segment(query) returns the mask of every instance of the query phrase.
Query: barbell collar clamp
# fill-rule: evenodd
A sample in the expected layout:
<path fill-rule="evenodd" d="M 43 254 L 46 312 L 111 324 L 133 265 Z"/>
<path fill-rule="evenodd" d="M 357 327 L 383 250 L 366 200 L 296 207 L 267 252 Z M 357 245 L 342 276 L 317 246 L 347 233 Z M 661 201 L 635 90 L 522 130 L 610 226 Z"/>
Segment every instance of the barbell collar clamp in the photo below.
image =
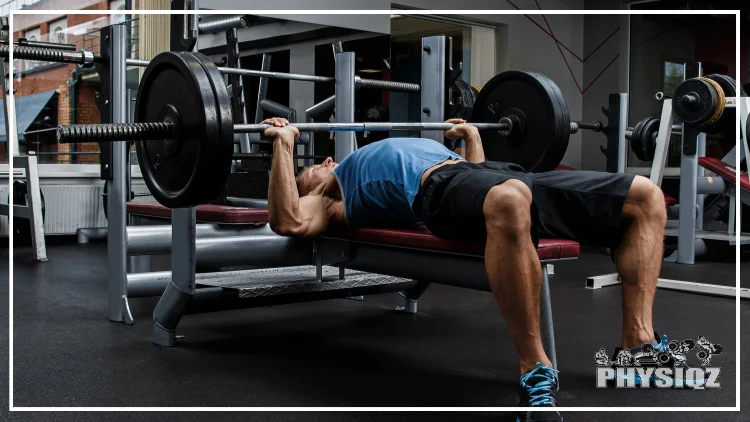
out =
<path fill-rule="evenodd" d="M 698 103 L 699 99 L 699 97 L 697 93 L 688 93 L 690 94 L 683 95 L 680 100 L 683 105 L 690 106 Z"/>
<path fill-rule="evenodd" d="M 580 129 L 586 130 L 590 130 L 594 132 L 601 132 L 604 127 L 603 123 L 599 121 L 587 122 L 575 121 L 571 121 L 570 126 L 570 133 L 573 134 L 577 133 Z"/>

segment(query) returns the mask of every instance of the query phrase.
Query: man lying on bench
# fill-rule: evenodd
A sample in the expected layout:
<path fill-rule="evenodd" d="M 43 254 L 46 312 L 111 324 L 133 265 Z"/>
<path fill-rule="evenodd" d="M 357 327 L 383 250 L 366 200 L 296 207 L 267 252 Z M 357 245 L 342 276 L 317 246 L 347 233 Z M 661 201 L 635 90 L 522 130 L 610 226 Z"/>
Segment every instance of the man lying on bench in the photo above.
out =
<path fill-rule="evenodd" d="M 536 248 L 539 237 L 570 239 L 588 245 L 612 248 L 617 269 L 621 278 L 623 315 L 622 341 L 616 355 L 624 348 L 639 350 L 645 342 L 663 348 L 666 341 L 655 334 L 652 324 L 652 306 L 662 259 L 666 215 L 662 191 L 646 178 L 631 175 L 580 171 L 561 171 L 533 174 L 514 164 L 485 161 L 481 140 L 476 128 L 459 119 L 448 120 L 456 125 L 444 133 L 448 139 L 465 139 L 467 156 L 461 157 L 434 140 L 413 138 L 388 138 L 359 149 L 338 164 L 330 158 L 306 169 L 295 179 L 292 154 L 298 130 L 285 119 L 273 118 L 263 122 L 275 126 L 265 131 L 264 137 L 273 141 L 273 159 L 269 190 L 269 221 L 276 234 L 292 236 L 318 236 L 333 226 L 364 227 L 406 227 L 422 221 L 434 235 L 445 238 L 486 242 L 485 263 L 489 281 L 520 358 L 519 406 L 557 406 L 558 375 L 545 353 L 541 342 L 539 301 L 542 275 Z M 558 411 L 524 412 L 517 417 L 522 421 L 562 420 Z"/>

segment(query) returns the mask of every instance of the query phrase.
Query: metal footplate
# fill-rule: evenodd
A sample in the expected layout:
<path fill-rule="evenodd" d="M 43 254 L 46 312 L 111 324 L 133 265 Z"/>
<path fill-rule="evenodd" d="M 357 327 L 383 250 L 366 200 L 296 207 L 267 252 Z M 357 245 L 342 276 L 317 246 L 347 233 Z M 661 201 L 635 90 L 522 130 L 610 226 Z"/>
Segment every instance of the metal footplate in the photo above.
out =
<path fill-rule="evenodd" d="M 237 290 L 239 298 L 248 299 L 256 299 L 290 295 L 340 292 L 342 297 L 385 292 L 406 289 L 412 286 L 417 282 L 402 278 L 356 271 L 347 271 L 345 278 L 341 279 L 339 268 L 331 267 L 323 267 L 321 280 L 316 279 L 316 266 L 303 266 L 299 267 L 278 268 L 243 271 L 241 275 L 230 276 L 225 278 L 216 277 L 198 278 L 195 283 L 205 286 L 220 287 L 227 290 Z"/>
<path fill-rule="evenodd" d="M 696 231 L 695 237 L 698 239 L 710 240 L 725 241 L 732 245 L 737 245 L 737 238 L 736 234 L 732 233 L 713 231 Z M 740 233 L 739 240 L 740 245 L 745 245 L 750 244 L 750 233 Z M 665 230 L 665 236 L 670 237 L 678 237 L 678 228 L 669 228 Z"/>

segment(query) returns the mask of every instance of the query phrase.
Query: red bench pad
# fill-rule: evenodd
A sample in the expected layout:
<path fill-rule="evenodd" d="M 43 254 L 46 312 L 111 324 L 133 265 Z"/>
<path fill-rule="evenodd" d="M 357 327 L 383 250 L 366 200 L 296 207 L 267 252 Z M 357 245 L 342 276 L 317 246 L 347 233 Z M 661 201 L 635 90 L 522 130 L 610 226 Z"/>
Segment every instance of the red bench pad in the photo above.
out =
<path fill-rule="evenodd" d="M 485 245 L 479 242 L 453 241 L 435 237 L 425 227 L 414 229 L 344 229 L 331 232 L 325 236 L 346 240 L 393 246 L 397 246 L 483 256 Z M 204 222 L 237 224 L 268 223 L 268 213 L 266 209 L 258 209 L 211 205 L 196 206 L 196 219 Z M 567 240 L 541 239 L 537 249 L 540 259 L 550 259 L 573 258 L 578 257 L 580 253 L 580 245 L 576 242 Z M 127 203 L 127 213 L 138 215 L 159 218 L 170 218 L 172 210 L 159 204 L 133 203 Z"/>
<path fill-rule="evenodd" d="M 268 222 L 268 213 L 266 209 L 247 208 L 215 205 L 201 205 L 196 207 L 196 220 L 203 222 L 230 224 L 251 224 L 264 223 Z M 148 217 L 165 218 L 171 218 L 172 210 L 159 204 L 147 203 L 134 203 L 132 202 L 127 204 L 127 213 L 137 215 Z"/>
<path fill-rule="evenodd" d="M 325 235 L 329 237 L 338 238 L 347 240 L 386 245 L 435 250 L 445 252 L 468 254 L 479 256 L 483 256 L 485 251 L 485 245 L 481 242 L 458 241 L 442 239 L 433 235 L 426 228 L 408 229 L 348 229 L 336 231 Z M 540 239 L 537 251 L 540 259 L 551 259 L 574 258 L 580 256 L 580 245 L 575 241 L 551 239 Z"/>
<path fill-rule="evenodd" d="M 697 162 L 703 167 L 718 175 L 724 179 L 734 184 L 736 183 L 736 168 L 733 166 L 715 158 L 709 157 L 700 157 Z M 742 189 L 750 190 L 750 180 L 747 173 L 740 171 L 740 185 Z"/>
<path fill-rule="evenodd" d="M 670 196 L 665 193 L 663 193 L 666 207 L 667 206 L 673 206 L 677 204 L 677 199 L 674 198 Z"/>

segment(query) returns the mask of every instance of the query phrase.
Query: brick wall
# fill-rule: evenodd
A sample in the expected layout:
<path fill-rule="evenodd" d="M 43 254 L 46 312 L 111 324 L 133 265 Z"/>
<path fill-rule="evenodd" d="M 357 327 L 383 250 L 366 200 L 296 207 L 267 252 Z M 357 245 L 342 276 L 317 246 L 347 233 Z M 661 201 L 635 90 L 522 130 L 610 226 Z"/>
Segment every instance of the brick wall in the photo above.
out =
<path fill-rule="evenodd" d="M 57 90 L 59 94 L 58 99 L 58 124 L 72 124 L 71 89 L 68 84 L 72 82 L 71 73 L 76 69 L 76 65 L 54 65 L 54 67 L 29 74 L 24 74 L 19 83 L 17 78 L 14 84 L 16 98 L 50 90 Z M 76 123 L 84 124 L 91 123 L 100 123 L 99 112 L 95 104 L 95 92 L 100 88 L 98 83 L 79 82 L 76 87 L 77 91 L 76 112 Z M 69 28 L 102 18 L 109 15 L 98 13 L 74 15 L 67 15 L 67 24 Z M 68 43 L 75 44 L 80 48 L 93 48 L 96 55 L 99 51 L 97 37 L 89 35 L 84 46 L 82 37 L 68 34 Z M 48 22 L 15 31 L 13 35 L 17 39 L 24 36 L 26 30 L 39 27 L 42 36 L 49 34 L 49 23 L 62 17 L 56 17 Z M 71 145 L 59 144 L 52 143 L 40 149 L 46 151 L 67 152 L 72 150 Z M 99 152 L 98 144 L 94 143 L 75 144 L 75 150 L 79 152 Z M 109 9 L 109 1 L 103 1 L 82 9 L 96 11 Z M 98 162 L 98 155 L 76 155 L 75 160 L 79 162 Z M 57 161 L 69 163 L 74 158 L 69 155 L 59 155 Z M 6 160 L 7 146 L 3 145 L 0 149 L 0 160 Z"/>
<path fill-rule="evenodd" d="M 79 84 L 77 96 L 77 123 L 82 124 L 92 124 L 100 122 L 100 116 L 99 111 L 95 104 L 95 94 L 99 89 L 99 85 L 89 84 Z M 99 145 L 96 143 L 81 143 L 76 145 L 77 152 L 99 152 Z M 80 162 L 98 162 L 98 155 L 79 155 L 75 158 Z"/>

